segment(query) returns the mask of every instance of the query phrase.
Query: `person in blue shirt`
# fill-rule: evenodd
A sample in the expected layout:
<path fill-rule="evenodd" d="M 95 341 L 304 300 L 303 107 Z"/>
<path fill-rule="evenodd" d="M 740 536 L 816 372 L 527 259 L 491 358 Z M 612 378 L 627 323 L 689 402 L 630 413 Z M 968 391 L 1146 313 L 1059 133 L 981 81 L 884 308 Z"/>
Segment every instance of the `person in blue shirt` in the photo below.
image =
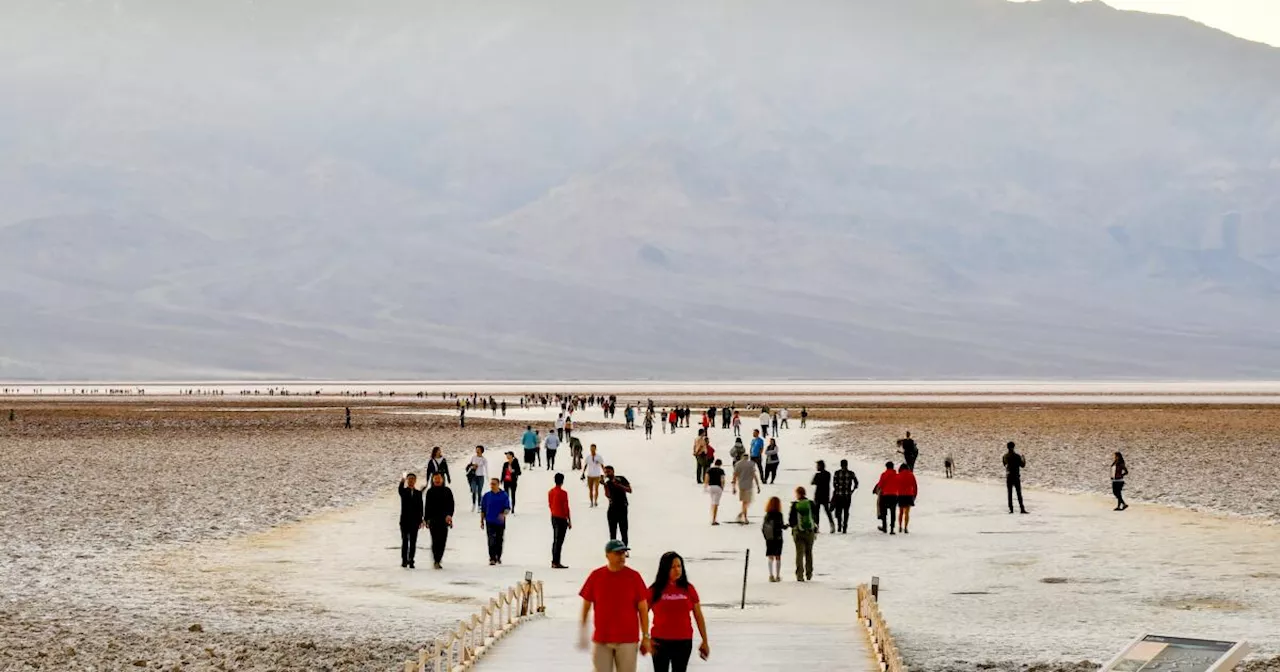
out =
<path fill-rule="evenodd" d="M 524 461 L 527 467 L 533 467 L 537 456 L 538 446 L 539 442 L 537 433 L 533 431 L 531 425 L 529 425 L 522 437 L 522 444 L 524 451 Z"/>
<path fill-rule="evenodd" d="M 501 489 L 499 479 L 493 477 L 490 481 L 490 491 L 483 496 L 481 502 L 481 528 L 487 531 L 490 565 L 500 565 L 506 524 L 506 518 L 511 509 L 511 505 L 507 493 Z"/>
<path fill-rule="evenodd" d="M 750 445 L 750 460 L 756 464 L 762 482 L 764 478 L 764 470 L 762 462 L 762 458 L 765 446 L 764 441 L 761 437 L 759 430 L 753 430 L 753 438 Z"/>

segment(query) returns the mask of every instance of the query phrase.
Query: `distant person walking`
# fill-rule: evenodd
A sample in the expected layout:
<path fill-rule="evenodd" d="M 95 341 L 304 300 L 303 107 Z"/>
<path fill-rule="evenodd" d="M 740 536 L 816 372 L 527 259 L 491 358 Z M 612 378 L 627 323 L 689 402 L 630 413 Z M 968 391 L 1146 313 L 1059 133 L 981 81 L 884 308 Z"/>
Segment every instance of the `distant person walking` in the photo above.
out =
<path fill-rule="evenodd" d="M 1125 459 L 1120 451 L 1114 453 L 1111 469 L 1112 491 L 1117 501 L 1114 511 L 1122 511 L 1129 508 L 1123 497 L 1123 489 L 1125 485 L 1125 480 L 1129 472 L 1126 465 Z"/>
<path fill-rule="evenodd" d="M 615 539 L 620 536 L 623 543 L 628 545 L 629 541 L 628 531 L 629 527 L 628 495 L 632 492 L 632 487 L 625 477 L 616 475 L 613 466 L 605 466 L 603 486 L 608 503 L 607 517 L 610 533 L 610 539 Z"/>
<path fill-rule="evenodd" d="M 770 582 L 781 582 L 781 560 L 784 538 L 784 531 L 787 527 L 781 512 L 781 499 L 775 496 L 768 499 L 765 508 L 765 515 L 762 527 L 762 532 L 766 546 L 766 555 L 770 576 Z"/>
<path fill-rule="evenodd" d="M 726 474 L 722 467 L 722 460 L 715 460 L 712 466 L 705 471 L 705 484 L 711 500 L 711 524 L 715 526 L 719 525 L 717 518 L 718 516 L 718 511 L 724 488 L 723 489 Z"/>
<path fill-rule="evenodd" d="M 442 559 L 446 548 L 449 530 L 452 526 L 455 504 L 452 490 L 444 484 L 443 472 L 436 472 L 431 478 L 431 487 L 424 493 L 424 519 L 431 536 L 433 561 L 433 569 L 442 569 Z"/>
<path fill-rule="evenodd" d="M 808 415 L 807 407 L 802 407 L 801 414 L 801 422 L 800 426 L 802 429 L 807 427 L 807 423 Z"/>
<path fill-rule="evenodd" d="M 763 455 L 765 447 L 765 442 L 758 432 L 753 432 L 753 436 L 750 446 L 750 460 L 755 465 L 759 472 L 761 479 L 764 479 Z"/>
<path fill-rule="evenodd" d="M 770 438 L 764 452 L 764 483 L 770 484 L 776 482 L 777 473 L 780 465 L 780 452 L 775 438 Z"/>
<path fill-rule="evenodd" d="M 750 460 L 741 460 L 734 465 L 734 473 L 733 480 L 734 490 L 741 504 L 741 511 L 736 520 L 743 524 L 749 524 L 748 513 L 754 494 L 760 494 L 760 474 L 758 468 L 758 463 Z"/>
<path fill-rule="evenodd" d="M 788 409 L 784 407 L 779 411 L 780 423 L 779 428 L 789 428 L 788 420 L 789 418 L 789 413 Z"/>
<path fill-rule="evenodd" d="M 903 454 L 904 462 L 910 470 L 914 470 L 914 466 L 919 454 L 918 446 L 912 437 L 910 431 L 906 431 L 905 438 L 899 442 L 901 454 Z"/>
<path fill-rule="evenodd" d="M 490 565 L 500 565 L 502 556 L 507 515 L 511 512 L 511 503 L 507 493 L 502 491 L 497 477 L 489 480 L 490 490 L 483 497 L 481 503 L 482 516 L 480 525 L 482 529 L 486 530 Z"/>
<path fill-rule="evenodd" d="M 466 415 L 466 406 L 464 405 L 459 408 L 459 418 L 460 428 L 465 429 Z"/>
<path fill-rule="evenodd" d="M 788 525 L 791 529 L 796 553 L 796 579 L 801 582 L 812 579 L 813 573 L 813 546 L 815 542 L 817 530 L 816 516 L 813 502 L 806 498 L 806 492 L 802 486 L 795 489 L 796 500 L 791 503 L 788 519 Z"/>
<path fill-rule="evenodd" d="M 598 507 L 599 487 L 604 474 L 605 465 L 602 457 L 597 454 L 597 447 L 594 443 L 589 446 L 589 453 L 586 457 L 581 477 L 586 480 L 588 486 L 590 507 Z"/>
<path fill-rule="evenodd" d="M 533 430 L 531 425 L 527 425 L 526 431 L 522 436 L 521 441 L 524 451 L 524 461 L 526 466 L 530 468 L 534 467 L 536 453 L 538 449 L 538 434 Z"/>
<path fill-rule="evenodd" d="M 569 440 L 572 462 L 572 471 L 581 471 L 583 466 L 584 452 L 582 444 L 579 438 L 572 436 Z"/>
<path fill-rule="evenodd" d="M 740 438 L 736 438 L 733 446 L 730 451 L 731 462 L 735 465 L 747 456 L 747 451 Z"/>
<path fill-rule="evenodd" d="M 814 491 L 814 496 L 812 501 L 814 509 L 814 515 L 817 522 L 814 531 L 820 531 L 821 512 L 825 509 L 829 524 L 829 533 L 834 533 L 836 528 L 831 505 L 831 473 L 826 470 L 825 462 L 819 459 L 816 463 L 816 472 L 811 481 Z"/>
<path fill-rule="evenodd" d="M 650 440 L 653 438 L 654 418 L 653 414 L 651 412 L 647 412 L 644 417 L 643 423 L 646 440 Z"/>
<path fill-rule="evenodd" d="M 503 466 L 501 475 L 503 487 L 509 498 L 511 513 L 515 513 L 514 508 L 516 504 L 518 485 L 519 480 L 522 473 L 519 462 L 512 451 L 505 452 L 506 460 Z"/>
<path fill-rule="evenodd" d="M 553 471 L 555 460 L 560 443 L 558 435 L 549 432 L 544 443 L 546 454 L 546 470 Z"/>
<path fill-rule="evenodd" d="M 345 420 L 344 425 L 345 429 L 352 429 L 352 416 L 350 407 L 345 407 Z M 10 421 L 12 422 L 14 419 L 14 414 L 12 408 L 10 411 Z"/>
<path fill-rule="evenodd" d="M 710 654 L 706 625 L 697 591 L 688 580 L 683 559 L 677 552 L 669 551 L 661 557 L 655 580 L 649 587 L 650 594 L 648 603 L 653 615 L 652 626 L 652 658 L 655 672 L 686 672 L 693 647 L 693 620 L 696 624 L 701 640 L 699 651 L 701 659 L 706 660 Z"/>
<path fill-rule="evenodd" d="M 572 439 L 573 433 L 573 421 L 571 415 L 567 415 L 565 421 L 564 434 L 567 439 Z"/>
<path fill-rule="evenodd" d="M 954 474 L 954 458 L 949 452 L 944 458 L 944 465 L 945 477 L 949 479 L 953 478 Z"/>
<path fill-rule="evenodd" d="M 773 434 L 776 437 L 779 433 L 779 419 L 778 414 L 776 411 L 771 414 L 771 422 Z"/>
<path fill-rule="evenodd" d="M 431 456 L 426 468 L 427 479 L 429 483 L 435 474 L 441 474 L 446 485 L 451 483 L 451 478 L 447 462 L 443 456 L 442 449 L 438 446 L 432 448 Z"/>
<path fill-rule="evenodd" d="M 554 424 L 555 434 L 559 440 L 563 440 L 564 436 L 565 422 L 565 415 L 562 411 L 558 416 Z"/>
<path fill-rule="evenodd" d="M 555 486 L 548 492 L 548 499 L 553 535 L 551 568 L 563 569 L 567 567 L 561 563 L 563 546 L 567 532 L 572 527 L 568 493 L 563 489 L 564 475 L 558 472 L 554 477 Z"/>
<path fill-rule="evenodd" d="M 761 434 L 765 437 L 769 437 L 769 429 L 771 422 L 771 417 L 767 410 L 762 410 L 759 418 L 761 429 Z"/>
<path fill-rule="evenodd" d="M 733 431 L 734 437 L 741 437 L 741 427 L 742 421 L 739 412 L 735 410 L 732 417 L 731 424 Z"/>
<path fill-rule="evenodd" d="M 1026 467 L 1026 461 L 1024 457 L 1016 452 L 1015 442 L 1009 441 L 1007 445 L 1007 452 L 1001 459 L 1006 472 L 1006 483 L 1008 499 L 1008 509 L 1010 514 L 1014 513 L 1013 503 L 1015 491 L 1016 492 L 1019 509 L 1022 514 L 1029 513 L 1025 507 L 1023 500 L 1021 477 L 1021 470 Z"/>
<path fill-rule="evenodd" d="M 588 646 L 588 620 L 594 609 L 594 631 L 590 638 L 592 653 L 592 668 L 594 672 L 635 672 L 637 668 L 637 654 L 648 654 L 651 649 L 649 621 L 649 590 L 639 573 L 625 565 L 629 549 L 626 543 L 611 539 L 605 546 L 606 565 L 593 571 L 588 577 L 578 595 L 583 599 L 579 647 L 585 650 Z"/>
<path fill-rule="evenodd" d="M 467 478 L 471 493 L 472 511 L 478 511 L 481 502 L 482 492 L 489 479 L 488 461 L 484 456 L 485 448 L 481 445 L 476 445 L 474 454 L 466 466 Z"/>
<path fill-rule="evenodd" d="M 885 468 L 872 492 L 878 496 L 877 503 L 877 511 L 880 524 L 879 529 L 882 533 L 895 534 L 897 495 L 897 475 L 893 461 L 885 462 Z"/>
<path fill-rule="evenodd" d="M 732 410 L 727 406 L 721 410 L 722 423 L 721 428 L 724 429 L 731 429 Z"/>
<path fill-rule="evenodd" d="M 917 482 L 912 469 L 909 464 L 900 465 L 897 477 L 897 500 L 899 521 L 898 528 L 903 534 L 909 534 L 910 512 L 915 505 L 918 489 Z"/>
<path fill-rule="evenodd" d="M 704 480 L 704 475 L 708 465 L 708 458 L 707 451 L 709 444 L 705 430 L 700 429 L 694 442 L 692 452 L 695 459 L 695 482 L 701 484 Z"/>
<path fill-rule="evenodd" d="M 401 546 L 402 568 L 414 568 L 414 563 L 418 533 L 424 525 L 424 509 L 423 494 L 416 486 L 416 474 L 408 473 L 402 477 L 398 487 L 400 502 L 400 513 L 399 522 L 401 537 Z"/>
<path fill-rule="evenodd" d="M 840 462 L 840 469 L 833 473 L 832 483 L 833 491 L 832 504 L 838 531 L 847 534 L 849 517 L 854 492 L 860 486 L 855 473 L 848 468 L 848 460 L 843 458 Z"/>

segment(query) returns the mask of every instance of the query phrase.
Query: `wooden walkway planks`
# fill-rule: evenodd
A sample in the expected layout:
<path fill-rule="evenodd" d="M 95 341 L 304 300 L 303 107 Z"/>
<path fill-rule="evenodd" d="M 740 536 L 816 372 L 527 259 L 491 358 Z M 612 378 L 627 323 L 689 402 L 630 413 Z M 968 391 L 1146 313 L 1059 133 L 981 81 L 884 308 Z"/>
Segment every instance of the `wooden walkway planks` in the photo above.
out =
<path fill-rule="evenodd" d="M 877 672 L 865 639 L 856 622 L 841 626 L 783 623 L 712 621 L 710 625 L 712 656 L 708 662 L 698 661 L 696 650 L 689 668 L 699 670 L 829 670 Z M 526 623 L 495 646 L 492 652 L 480 659 L 476 672 L 590 672 L 589 652 L 576 649 L 577 624 L 568 620 L 547 618 Z M 638 664 L 638 670 L 652 669 L 652 664 L 645 657 Z"/>

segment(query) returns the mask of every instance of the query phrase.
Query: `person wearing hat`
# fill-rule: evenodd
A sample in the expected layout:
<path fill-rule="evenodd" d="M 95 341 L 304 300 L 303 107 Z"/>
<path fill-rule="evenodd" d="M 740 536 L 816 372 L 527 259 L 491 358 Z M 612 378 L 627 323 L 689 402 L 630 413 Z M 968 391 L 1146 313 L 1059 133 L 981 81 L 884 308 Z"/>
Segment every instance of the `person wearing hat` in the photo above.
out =
<path fill-rule="evenodd" d="M 637 668 L 637 654 L 648 655 L 651 650 L 649 619 L 649 590 L 640 574 L 626 565 L 629 548 L 623 541 L 611 540 L 605 546 L 606 565 L 595 570 L 589 575 L 579 594 L 583 601 L 581 616 L 579 647 L 584 649 L 591 645 L 594 672 L 634 672 Z M 594 609 L 594 631 L 588 641 L 588 620 Z"/>

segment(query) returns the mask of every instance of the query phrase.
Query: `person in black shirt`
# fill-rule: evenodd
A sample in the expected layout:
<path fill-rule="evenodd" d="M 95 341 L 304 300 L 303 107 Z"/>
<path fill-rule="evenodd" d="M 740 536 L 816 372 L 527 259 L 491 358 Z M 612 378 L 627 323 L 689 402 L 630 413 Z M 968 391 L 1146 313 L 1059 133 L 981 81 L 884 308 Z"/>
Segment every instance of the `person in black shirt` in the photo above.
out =
<path fill-rule="evenodd" d="M 840 469 L 835 472 L 832 479 L 833 487 L 833 496 L 831 505 L 834 510 L 837 527 L 840 533 L 847 533 L 848 523 L 853 493 L 858 488 L 859 483 L 855 473 L 848 468 L 848 459 L 842 459 L 840 463 Z"/>
<path fill-rule="evenodd" d="M 829 523 L 829 532 L 834 533 L 836 527 L 831 507 L 830 499 L 831 473 L 826 470 L 824 461 L 819 460 L 816 464 L 817 470 L 810 484 L 814 487 L 814 496 L 812 500 L 814 504 L 815 532 L 820 531 L 821 511 L 825 508 Z"/>
<path fill-rule="evenodd" d="M 1022 514 L 1028 513 L 1023 502 L 1022 488 L 1020 475 L 1021 469 L 1027 465 L 1024 457 L 1015 452 L 1015 443 L 1011 441 L 1007 443 L 1007 453 L 1002 457 L 1002 462 L 1006 470 L 1006 482 L 1008 498 L 1008 510 L 1011 515 L 1014 511 L 1013 504 L 1014 492 L 1016 491 L 1019 508 Z"/>
<path fill-rule="evenodd" d="M 706 488 L 710 495 L 712 506 L 712 525 L 719 525 L 717 518 L 719 505 L 723 492 L 723 488 L 726 474 L 722 467 L 722 460 L 716 459 L 713 465 L 704 472 L 704 481 Z"/>
<path fill-rule="evenodd" d="M 447 461 L 443 456 L 442 450 L 438 445 L 432 449 L 431 457 L 427 466 L 427 480 L 433 483 L 433 476 L 438 473 L 442 475 L 446 485 L 451 483 L 451 476 L 449 472 Z"/>
<path fill-rule="evenodd" d="M 628 533 L 629 522 L 628 517 L 628 494 L 632 492 L 632 488 L 625 477 L 616 476 L 613 466 L 605 466 L 603 486 L 608 503 L 607 516 L 611 540 L 619 538 L 619 533 L 624 544 L 629 544 Z"/>
<path fill-rule="evenodd" d="M 424 525 L 423 513 L 424 509 L 423 493 L 416 488 L 416 474 L 408 473 L 400 481 L 398 489 L 401 504 L 400 511 L 400 522 L 402 567 L 414 568 L 414 562 L 418 532 Z"/>
<path fill-rule="evenodd" d="M 431 486 L 424 495 L 424 520 L 431 534 L 433 565 L 435 569 L 440 569 L 455 508 L 453 494 L 445 484 L 443 474 L 448 472 L 436 472 L 431 478 Z"/>
<path fill-rule="evenodd" d="M 904 439 L 899 442 L 900 450 L 903 454 L 904 460 L 909 470 L 914 471 L 914 466 L 918 457 L 919 451 L 916 442 L 911 437 L 911 433 L 907 431 Z"/>
<path fill-rule="evenodd" d="M 511 514 L 515 514 L 516 498 L 518 486 L 518 482 L 522 472 L 520 465 L 513 452 L 509 451 L 505 453 L 507 460 L 502 467 L 502 481 L 504 488 L 510 498 Z"/>

